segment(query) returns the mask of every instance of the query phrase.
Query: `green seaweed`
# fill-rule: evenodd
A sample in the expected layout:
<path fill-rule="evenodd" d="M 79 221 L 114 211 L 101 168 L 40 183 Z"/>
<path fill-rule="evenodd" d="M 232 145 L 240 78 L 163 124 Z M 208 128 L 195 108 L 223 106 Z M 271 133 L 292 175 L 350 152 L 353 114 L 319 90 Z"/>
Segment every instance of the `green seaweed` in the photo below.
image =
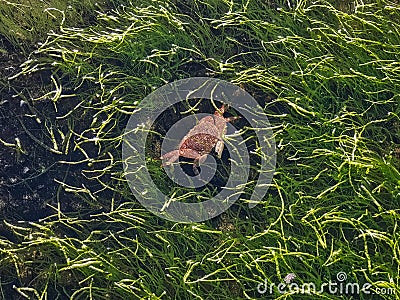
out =
<path fill-rule="evenodd" d="M 381 299 L 397 299 L 399 294 L 400 251 L 398 227 L 400 200 L 399 144 L 400 138 L 399 29 L 400 7 L 398 3 L 387 1 L 235 1 L 191 1 L 135 1 L 117 6 L 111 11 L 99 11 L 96 23 L 75 28 L 64 25 L 50 35 L 22 66 L 17 79 L 42 70 L 50 70 L 53 90 L 29 101 L 33 105 L 48 101 L 54 106 L 57 118 L 48 118 L 39 141 L 71 167 L 78 164 L 80 174 L 96 185 L 82 187 L 65 182 L 59 184 L 74 197 L 78 197 L 100 211 L 67 212 L 60 209 L 60 203 L 52 203 L 55 214 L 37 222 L 24 223 L 4 222 L 14 239 L 1 238 L 0 280 L 2 285 L 13 283 L 17 292 L 26 299 L 66 297 L 73 299 L 247 299 L 267 297 L 275 299 L 379 299 L 366 295 L 334 294 L 313 292 L 309 294 L 283 293 L 259 294 L 256 287 L 263 282 L 279 284 L 288 273 L 295 273 L 297 284 L 313 282 L 318 286 L 335 278 L 340 271 L 348 275 L 347 282 L 370 283 L 373 293 L 385 288 L 388 293 L 372 295 Z M 270 119 L 277 145 L 277 169 L 267 196 L 255 208 L 249 209 L 245 197 L 221 216 L 200 224 L 176 224 L 161 219 L 144 210 L 130 192 L 122 173 L 121 143 L 124 125 L 140 101 L 154 89 L 174 80 L 199 75 L 220 78 L 242 86 L 257 99 Z M 161 187 L 166 178 L 155 152 L 149 149 L 148 166 Z M 178 188 L 180 198 L 192 200 L 193 192 Z M 64 119 L 69 120 L 68 127 L 60 123 Z"/>

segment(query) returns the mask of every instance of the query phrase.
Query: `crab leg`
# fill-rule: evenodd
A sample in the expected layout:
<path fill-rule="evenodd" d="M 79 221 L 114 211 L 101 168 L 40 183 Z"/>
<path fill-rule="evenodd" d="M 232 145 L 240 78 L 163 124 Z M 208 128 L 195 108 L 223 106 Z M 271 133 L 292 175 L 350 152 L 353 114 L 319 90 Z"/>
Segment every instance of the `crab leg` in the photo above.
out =
<path fill-rule="evenodd" d="M 162 163 L 162 166 L 165 166 L 170 165 L 179 158 L 179 150 L 174 150 L 167 153 L 160 157 L 160 159 L 164 160 L 168 160 L 167 161 Z"/>
<path fill-rule="evenodd" d="M 207 155 L 208 154 L 205 154 L 195 159 L 193 165 L 193 171 L 195 175 L 199 175 L 199 173 L 198 169 L 200 165 L 200 164 L 204 163 L 205 159 L 206 161 Z"/>

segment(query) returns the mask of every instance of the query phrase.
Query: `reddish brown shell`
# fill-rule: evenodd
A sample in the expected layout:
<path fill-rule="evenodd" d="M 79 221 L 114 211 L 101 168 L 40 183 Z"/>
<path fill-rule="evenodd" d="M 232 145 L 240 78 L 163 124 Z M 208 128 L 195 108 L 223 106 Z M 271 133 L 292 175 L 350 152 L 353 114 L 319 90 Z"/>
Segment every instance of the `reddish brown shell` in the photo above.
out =
<path fill-rule="evenodd" d="M 213 148 L 216 144 L 218 140 L 216 136 L 204 133 L 200 133 L 191 136 L 184 140 L 180 148 L 180 150 L 186 149 L 190 149 L 195 151 L 202 155 L 210 153 Z"/>

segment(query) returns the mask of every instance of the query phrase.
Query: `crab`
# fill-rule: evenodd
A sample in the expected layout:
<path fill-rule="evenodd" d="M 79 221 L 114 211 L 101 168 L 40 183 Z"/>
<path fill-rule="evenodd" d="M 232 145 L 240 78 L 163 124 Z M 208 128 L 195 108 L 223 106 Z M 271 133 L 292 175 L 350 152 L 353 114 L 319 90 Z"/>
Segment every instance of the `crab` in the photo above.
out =
<path fill-rule="evenodd" d="M 224 147 L 223 138 L 227 129 L 227 123 L 239 118 L 241 117 L 231 117 L 225 118 L 223 115 L 226 109 L 225 105 L 223 105 L 215 111 L 214 115 L 204 117 L 190 130 L 180 142 L 176 150 L 170 151 L 159 158 L 163 160 L 162 166 L 170 165 L 177 160 L 180 156 L 192 159 L 194 159 L 193 168 L 195 175 L 199 174 L 198 168 L 205 160 L 214 147 L 218 157 L 221 158 Z"/>

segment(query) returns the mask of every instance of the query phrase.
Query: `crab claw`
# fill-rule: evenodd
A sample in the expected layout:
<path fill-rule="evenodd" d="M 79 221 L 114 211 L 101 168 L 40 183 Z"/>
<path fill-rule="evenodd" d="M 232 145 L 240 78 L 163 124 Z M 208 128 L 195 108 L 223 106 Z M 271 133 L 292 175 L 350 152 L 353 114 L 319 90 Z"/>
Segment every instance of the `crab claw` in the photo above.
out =
<path fill-rule="evenodd" d="M 224 145 L 223 141 L 219 140 L 216 144 L 215 148 L 215 152 L 217 153 L 218 158 L 221 158 L 224 147 Z"/>
<path fill-rule="evenodd" d="M 223 115 L 225 111 L 228 107 L 228 104 L 226 107 L 225 104 L 221 104 L 223 105 L 218 109 L 214 111 L 216 112 L 214 114 L 219 116 L 223 116 Z"/>
<path fill-rule="evenodd" d="M 238 119 L 241 119 L 241 116 L 235 116 L 226 118 L 225 119 L 226 122 L 231 122 Z"/>

